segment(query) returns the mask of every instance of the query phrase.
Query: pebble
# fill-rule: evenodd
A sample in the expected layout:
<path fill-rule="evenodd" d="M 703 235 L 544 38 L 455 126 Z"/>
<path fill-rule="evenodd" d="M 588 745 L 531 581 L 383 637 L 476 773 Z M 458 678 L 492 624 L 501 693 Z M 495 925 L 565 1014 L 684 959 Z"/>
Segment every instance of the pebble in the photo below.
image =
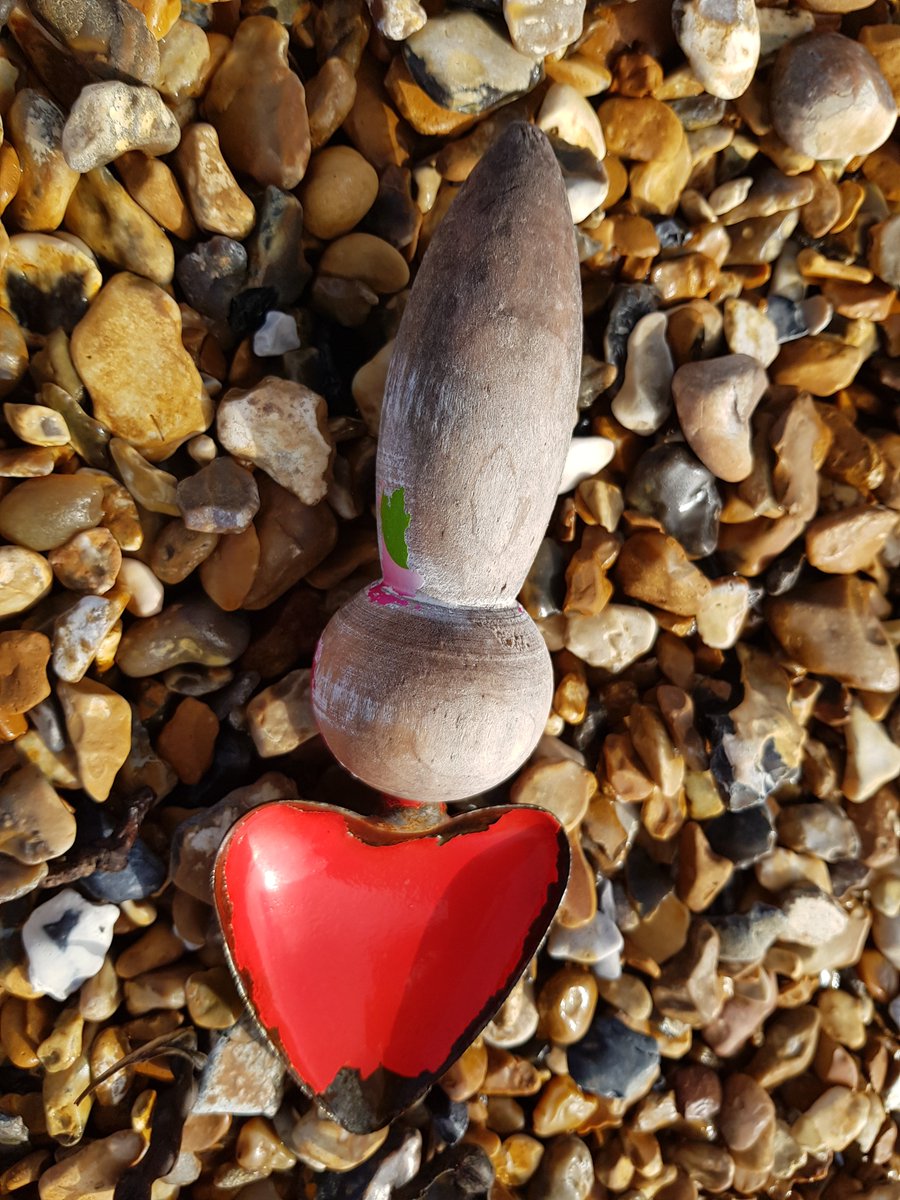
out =
<path fill-rule="evenodd" d="M 53 631 L 53 668 L 58 677 L 69 682 L 78 682 L 101 653 L 104 643 L 124 610 L 127 596 L 117 589 L 105 596 L 87 595 L 81 597 L 55 619 Z"/>
<path fill-rule="evenodd" d="M 252 473 L 239 466 L 233 459 L 227 456 L 218 456 L 195 473 L 179 481 L 176 490 L 177 504 L 186 527 L 191 530 L 210 533 L 225 534 L 239 533 L 248 527 L 259 508 L 259 494 Z"/>
<path fill-rule="evenodd" d="M 780 811 L 777 824 L 779 840 L 791 849 L 799 852 L 813 854 L 827 862 L 833 862 L 856 857 L 860 849 L 859 835 L 854 824 L 843 810 L 832 804 L 818 803 L 803 803 L 788 805 Z"/>
<path fill-rule="evenodd" d="M 69 433 L 64 421 L 55 410 L 39 404 L 25 404 L 5 403 L 2 408 L 6 422 L 19 439 L 31 445 L 46 446 L 66 445 L 69 441 Z"/>
<path fill-rule="evenodd" d="M 900 749 L 883 724 L 872 719 L 861 705 L 855 704 L 851 707 L 849 719 L 844 728 L 847 755 L 842 787 L 843 794 L 853 802 L 860 803 L 871 798 L 886 784 L 900 775 Z"/>
<path fill-rule="evenodd" d="M 347 233 L 357 226 L 374 204 L 378 191 L 378 176 L 375 170 L 357 150 L 347 146 L 330 146 L 315 154 L 311 160 L 300 190 L 305 226 L 315 237 L 330 240 Z"/>
<path fill-rule="evenodd" d="M 43 633 L 24 630 L 10 630 L 0 633 L 0 711 L 9 714 L 26 713 L 51 693 L 46 670 L 49 658 L 49 641 Z"/>
<path fill-rule="evenodd" d="M 860 505 L 814 519 L 807 528 L 805 537 L 807 558 L 811 566 L 829 574 L 849 574 L 870 569 L 875 565 L 885 544 L 897 528 L 898 517 L 895 511 Z"/>
<path fill-rule="evenodd" d="M 741 96 L 751 84 L 760 55 L 761 38 L 756 6 L 753 0 L 676 0 L 671 11 L 676 38 L 690 65 L 693 74 L 711 96 L 731 101 Z"/>
<path fill-rule="evenodd" d="M 310 671 L 305 668 L 288 673 L 283 679 L 259 692 L 248 704 L 246 714 L 248 729 L 260 756 L 266 758 L 288 753 L 317 735 L 318 730 L 313 714 L 310 690 Z"/>
<path fill-rule="evenodd" d="M 180 139 L 180 129 L 175 118 L 165 106 L 158 92 L 151 87 L 136 87 L 117 80 L 109 80 L 84 87 L 69 112 L 61 138 L 62 151 L 69 166 L 81 174 L 110 162 L 127 151 L 139 149 L 150 155 L 163 155 L 175 149 Z"/>
<path fill-rule="evenodd" d="M 616 582 L 629 597 L 670 612 L 685 615 L 695 615 L 710 586 L 709 580 L 688 559 L 683 549 L 675 539 L 652 530 L 639 530 L 624 543 L 617 559 L 615 570 Z"/>
<path fill-rule="evenodd" d="M 890 135 L 896 121 L 897 109 L 892 93 L 874 58 L 862 45 L 841 34 L 829 31 L 811 33 L 788 43 L 778 53 L 771 79 L 770 105 L 774 127 L 780 138 L 797 153 L 816 159 L 845 159 L 873 151 L 884 143 Z"/>
<path fill-rule="evenodd" d="M 537 1000 L 540 1028 L 544 1034 L 560 1045 L 568 1046 L 577 1043 L 584 1037 L 595 1013 L 598 997 L 597 977 L 592 973 L 576 966 L 564 966 L 550 977 L 540 990 Z"/>
<path fill-rule="evenodd" d="M 367 0 L 371 16 L 377 30 L 387 39 L 401 42 L 422 27 L 427 19 L 426 10 L 415 0 Z"/>
<path fill-rule="evenodd" d="M 258 357 L 271 357 L 278 356 L 299 348 L 301 344 L 296 321 L 290 314 L 270 309 L 263 323 L 253 336 L 253 353 Z"/>
<path fill-rule="evenodd" d="M 841 576 L 795 588 L 788 596 L 771 598 L 767 607 L 767 622 L 786 652 L 808 669 L 818 674 L 829 675 L 852 686 L 876 692 L 891 692 L 900 687 L 900 672 L 896 651 L 889 641 L 879 620 L 871 611 L 868 590 L 855 576 Z"/>
<path fill-rule="evenodd" d="M 100 287 L 102 278 L 93 255 L 84 246 L 72 245 L 58 237 L 39 233 L 15 234 L 9 241 L 8 250 L 0 279 L 0 301 L 24 328 L 36 333 L 48 333 L 58 327 L 70 332 L 83 316 Z"/>
<path fill-rule="evenodd" d="M 185 128 L 173 159 L 185 190 L 190 208 L 197 225 L 203 231 L 239 240 L 246 238 L 255 224 L 256 212 L 252 201 L 239 186 L 221 151 L 217 132 L 213 125 L 205 123 L 194 123 Z"/>
<path fill-rule="evenodd" d="M 655 433 L 668 418 L 672 405 L 672 385 L 674 366 L 666 337 L 667 317 L 664 312 L 652 312 L 640 318 L 628 338 L 628 347 L 622 386 L 612 402 L 612 413 L 625 428 L 643 436 Z"/>
<path fill-rule="evenodd" d="M 209 666 L 227 666 L 241 656 L 249 641 L 249 630 L 243 617 L 224 613 L 208 599 L 196 599 L 172 604 L 156 615 L 133 623 L 123 635 L 116 656 L 117 665 L 128 676 L 140 679 L 186 663 L 198 663 Z"/>
<path fill-rule="evenodd" d="M 142 13 L 130 5 L 97 5 L 88 0 L 76 0 L 62 11 L 53 0 L 36 0 L 30 7 L 34 15 L 83 67 L 98 74 L 129 77 L 140 83 L 153 84 L 159 68 L 159 54 L 157 44 Z"/>
<path fill-rule="evenodd" d="M 330 553 L 337 541 L 337 522 L 328 504 L 307 505 L 265 475 L 257 479 L 261 504 L 255 524 L 259 545 L 258 567 L 252 585 L 243 602 L 243 607 L 252 610 L 266 607 L 304 577 Z"/>
<path fill-rule="evenodd" d="M 553 926 L 547 944 L 547 950 L 551 958 L 563 959 L 589 965 L 598 978 L 615 979 L 621 972 L 620 956 L 623 945 L 623 937 L 613 922 L 603 911 L 598 911 L 588 924 L 572 929 L 558 923 Z"/>
<path fill-rule="evenodd" d="M 607 153 L 601 125 L 594 109 L 574 88 L 566 84 L 552 83 L 546 92 L 536 119 L 536 125 L 549 135 L 564 142 L 570 147 L 580 147 L 588 151 L 601 162 Z"/>
<path fill-rule="evenodd" d="M 657 519 L 691 556 L 702 557 L 712 552 L 717 544 L 722 503 L 713 474 L 681 443 L 662 443 L 645 452 L 631 471 L 625 491 L 626 501 L 637 510 Z"/>
<path fill-rule="evenodd" d="M 116 266 L 143 276 L 163 286 L 171 282 L 174 268 L 174 251 L 162 228 L 133 200 L 107 167 L 99 167 L 81 177 L 69 203 L 66 213 L 66 223 L 69 230 L 83 240 L 99 257 L 107 259 Z"/>
<path fill-rule="evenodd" d="M 21 88 L 4 118 L 5 132 L 17 153 L 21 170 L 21 178 L 18 189 L 9 206 L 10 214 L 20 229 L 30 231 L 51 231 L 60 227 L 71 196 L 79 179 L 79 173 L 68 165 L 62 150 L 62 139 L 65 117 L 61 109 L 48 97 L 30 88 Z"/>
<path fill-rule="evenodd" d="M 597 792 L 596 776 L 579 763 L 567 759 L 539 761 L 526 768 L 516 779 L 510 791 L 510 798 L 513 802 L 543 808 L 552 813 L 568 832 L 576 831 L 587 812 L 590 801 Z"/>
<path fill-rule="evenodd" d="M 712 1022 L 720 1013 L 726 998 L 725 988 L 716 971 L 720 947 L 718 934 L 708 923 L 693 923 L 686 947 L 667 961 L 658 980 L 653 987 L 653 1000 L 658 1010 L 665 1016 L 699 1028 Z"/>
<path fill-rule="evenodd" d="M 140 151 L 133 151 L 120 155 L 115 162 L 115 168 L 129 194 L 159 226 L 185 241 L 196 237 L 196 228 L 183 194 L 171 169 L 167 164 Z"/>
<path fill-rule="evenodd" d="M 222 154 L 230 169 L 248 175 L 263 186 L 273 185 L 286 191 L 295 188 L 304 176 L 310 153 L 310 136 L 303 84 L 288 63 L 289 30 L 272 17 L 253 15 L 241 21 L 224 57 L 213 76 L 203 101 L 203 115 L 216 129 Z"/>
<path fill-rule="evenodd" d="M 676 371 L 672 381 L 672 393 L 681 426 L 690 447 L 714 475 L 729 482 L 738 482 L 749 475 L 753 465 L 750 420 L 769 384 L 765 372 L 756 360 L 740 353 L 723 357 L 685 364 Z"/>
<path fill-rule="evenodd" d="M 217 236 L 197 245 L 179 261 L 175 271 L 176 279 L 190 305 L 203 315 L 222 321 L 227 320 L 233 299 L 244 289 L 247 279 L 249 260 L 246 248 L 231 238 Z"/>
<path fill-rule="evenodd" d="M 190 785 L 197 785 L 212 765 L 216 739 L 219 732 L 219 721 L 208 705 L 189 696 L 182 700 L 160 732 L 156 745 L 158 753 L 174 770 L 181 782 Z"/>
<path fill-rule="evenodd" d="M 842 1152 L 859 1136 L 868 1118 L 868 1102 L 865 1096 L 846 1087 L 837 1086 L 828 1088 L 791 1126 L 791 1133 L 801 1147 L 814 1155 L 828 1151 Z"/>
<path fill-rule="evenodd" d="M 503 13 L 512 43 L 521 53 L 539 58 L 544 58 L 571 45 L 580 36 L 585 10 L 585 0 L 515 0 L 503 0 Z"/>
<path fill-rule="evenodd" d="M 265 190 L 258 205 L 256 228 L 248 243 L 249 251 L 249 271 L 247 281 L 248 287 L 273 288 L 279 305 L 285 306 L 297 300 L 309 279 L 311 272 L 304 256 L 303 232 L 304 228 L 304 212 L 296 196 L 269 185 Z"/>
<path fill-rule="evenodd" d="M 60 547 L 49 552 L 48 561 L 57 579 L 65 589 L 78 592 L 86 592 L 101 595 L 109 591 L 116 582 L 122 563 L 121 549 L 110 531 L 103 527 L 80 531 Z"/>
<path fill-rule="evenodd" d="M 727 299 L 724 305 L 724 334 L 730 350 L 735 355 L 748 356 L 757 360 L 764 369 L 770 366 L 778 356 L 780 340 L 778 328 L 767 314 L 750 302 L 739 299 Z"/>
<path fill-rule="evenodd" d="M 477 114 L 529 91 L 540 76 L 540 56 L 515 50 L 496 28 L 476 13 L 464 10 L 452 10 L 432 18 L 403 44 L 403 59 L 413 80 L 435 104 L 454 113 Z"/>
<path fill-rule="evenodd" d="M 327 411 L 324 399 L 302 385 L 268 375 L 250 389 L 229 389 L 220 403 L 217 415 L 217 434 L 223 446 L 238 458 L 250 461 L 299 498 L 304 504 L 313 505 L 323 498 L 328 488 L 333 449 L 327 425 Z"/>
<path fill-rule="evenodd" d="M 564 636 L 566 648 L 592 666 L 603 667 L 614 674 L 620 672 L 649 650 L 655 641 L 658 628 L 655 618 L 646 609 L 610 603 L 599 614 L 587 616 L 573 614 L 567 618 Z"/>
<path fill-rule="evenodd" d="M 130 1129 L 124 1129 L 88 1143 L 47 1168 L 41 1176 L 38 1189 L 40 1200 L 95 1200 L 112 1195 L 121 1178 L 138 1159 L 145 1149 L 145 1141 L 141 1134 Z"/>
<path fill-rule="evenodd" d="M 36 866 L 65 853 L 74 842 L 76 831 L 75 817 L 37 767 L 28 764 L 20 767 L 6 777 L 0 799 L 0 847 L 4 855 L 10 855 L 24 865 Z"/>
<path fill-rule="evenodd" d="M 113 929 L 119 910 L 113 905 L 96 905 L 87 901 L 72 888 L 64 888 L 47 901 L 34 908 L 22 927 L 22 939 L 28 963 L 28 978 L 36 991 L 60 1001 L 67 999 L 86 981 L 98 972 L 112 941 Z"/>
<path fill-rule="evenodd" d="M 184 441 L 207 428 L 211 419 L 211 404 L 196 368 L 181 343 L 181 315 L 177 303 L 152 282 L 122 272 L 113 276 L 98 294 L 85 317 L 74 329 L 71 345 L 73 361 L 90 392 L 96 418 L 115 434 L 130 443 L 152 463 L 169 456 Z"/>
<path fill-rule="evenodd" d="M 572 490 L 580 483 L 598 474 L 611 460 L 614 454 L 614 446 L 606 437 L 573 437 L 566 457 L 561 478 L 557 490 L 559 494 L 564 494 Z"/>
<path fill-rule="evenodd" d="M 119 871 L 96 871 L 86 877 L 81 883 L 82 888 L 95 900 L 101 900 L 120 905 L 127 901 L 146 899 L 162 888 L 166 878 L 166 870 L 164 864 L 139 837 L 129 851 L 125 866 Z"/>
<path fill-rule="evenodd" d="M 81 530 L 97 526 L 102 518 L 102 490 L 96 482 L 83 474 L 73 475 L 54 475 L 19 483 L 0 500 L 0 536 L 33 552 L 56 549 Z M 26 583 L 27 574 L 17 586 L 26 586 L 34 600 L 37 580 L 43 587 L 44 574 L 33 559 L 28 559 L 34 576 L 32 583 Z M 9 565 L 19 565 L 20 557 L 14 556 Z"/>
<path fill-rule="evenodd" d="M 294 1152 L 300 1160 L 315 1171 L 345 1171 L 364 1162 L 377 1152 L 387 1138 L 388 1128 L 362 1134 L 353 1134 L 329 1119 L 314 1106 L 301 1116 L 295 1114 L 289 1125 L 286 1118 L 280 1128 L 284 1142 Z"/>
<path fill-rule="evenodd" d="M 582 1042 L 568 1048 L 568 1062 L 570 1073 L 577 1084 L 586 1091 L 601 1096 L 632 1102 L 647 1091 L 659 1073 L 660 1049 L 654 1038 L 635 1031 L 616 1018 L 597 1015 Z"/>
<path fill-rule="evenodd" d="M 106 800 L 119 770 L 127 758 L 131 748 L 132 713 L 128 701 L 104 685 L 91 679 L 69 682 L 61 680 L 56 688 L 65 718 L 67 731 L 75 751 L 81 785 L 92 798 L 99 801 Z"/>
<path fill-rule="evenodd" d="M 199 1079 L 197 1095 L 192 1108 L 193 1115 L 202 1115 L 219 1113 L 253 1116 L 274 1116 L 280 1107 L 283 1093 L 284 1068 L 279 1059 L 245 1018 L 221 1033 L 212 1035 L 212 1045 Z"/>

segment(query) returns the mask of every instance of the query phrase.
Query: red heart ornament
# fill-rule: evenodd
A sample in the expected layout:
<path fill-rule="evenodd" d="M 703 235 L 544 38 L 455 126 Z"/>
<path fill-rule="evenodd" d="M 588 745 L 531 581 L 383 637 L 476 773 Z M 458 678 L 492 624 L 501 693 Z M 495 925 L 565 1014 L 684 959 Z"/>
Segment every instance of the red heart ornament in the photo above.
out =
<path fill-rule="evenodd" d="M 380 1128 L 418 1099 L 491 1019 L 535 953 L 563 896 L 568 876 L 569 850 L 566 835 L 551 813 L 522 805 L 472 811 L 413 836 L 330 806 L 286 801 L 260 806 L 238 820 L 218 852 L 214 878 L 216 904 L 231 965 L 250 1008 L 300 1084 L 344 1127 L 358 1134 Z"/>

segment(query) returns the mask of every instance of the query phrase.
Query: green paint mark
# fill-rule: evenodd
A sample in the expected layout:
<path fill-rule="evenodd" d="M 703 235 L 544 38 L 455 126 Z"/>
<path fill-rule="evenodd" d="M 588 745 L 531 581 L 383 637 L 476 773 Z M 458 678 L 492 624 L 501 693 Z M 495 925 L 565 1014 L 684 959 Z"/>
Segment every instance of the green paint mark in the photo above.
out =
<path fill-rule="evenodd" d="M 404 569 L 408 568 L 408 548 L 406 542 L 406 531 L 411 518 L 404 505 L 404 487 L 398 487 L 388 496 L 382 493 L 380 510 L 383 542 L 390 557 L 396 564 Z"/>

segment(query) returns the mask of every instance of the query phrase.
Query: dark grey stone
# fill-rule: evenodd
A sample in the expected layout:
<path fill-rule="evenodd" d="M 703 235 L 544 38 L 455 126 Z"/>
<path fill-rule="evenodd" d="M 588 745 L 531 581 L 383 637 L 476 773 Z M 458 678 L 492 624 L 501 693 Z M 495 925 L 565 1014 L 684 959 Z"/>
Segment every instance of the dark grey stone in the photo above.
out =
<path fill-rule="evenodd" d="M 596 1017 L 583 1040 L 568 1049 L 568 1065 L 571 1076 L 581 1088 L 598 1095 L 629 1101 L 644 1091 L 658 1072 L 660 1060 L 659 1046 L 654 1038 L 633 1030 L 615 1018 L 602 1016 Z"/>
<path fill-rule="evenodd" d="M 714 552 L 717 542 L 722 502 L 713 476 L 683 443 L 665 443 L 649 449 L 636 464 L 626 487 L 626 500 L 632 507 L 659 520 L 667 532 L 680 542 L 689 555 L 702 557 Z"/>

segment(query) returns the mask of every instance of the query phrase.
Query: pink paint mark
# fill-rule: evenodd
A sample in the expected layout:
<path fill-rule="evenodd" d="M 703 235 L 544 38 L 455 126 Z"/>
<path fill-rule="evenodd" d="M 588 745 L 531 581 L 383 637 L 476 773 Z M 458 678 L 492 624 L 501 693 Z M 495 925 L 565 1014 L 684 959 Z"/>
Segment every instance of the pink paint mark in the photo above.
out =
<path fill-rule="evenodd" d="M 420 574 L 412 568 L 404 568 L 397 564 L 386 550 L 380 528 L 379 530 L 379 551 L 383 574 L 383 585 L 398 596 L 414 597 L 423 584 L 424 580 Z"/>
<path fill-rule="evenodd" d="M 409 604 L 409 600 L 396 594 L 387 587 L 383 580 L 382 582 L 369 586 L 366 594 L 370 602 L 383 606 L 387 606 L 394 605 L 404 607 Z"/>

